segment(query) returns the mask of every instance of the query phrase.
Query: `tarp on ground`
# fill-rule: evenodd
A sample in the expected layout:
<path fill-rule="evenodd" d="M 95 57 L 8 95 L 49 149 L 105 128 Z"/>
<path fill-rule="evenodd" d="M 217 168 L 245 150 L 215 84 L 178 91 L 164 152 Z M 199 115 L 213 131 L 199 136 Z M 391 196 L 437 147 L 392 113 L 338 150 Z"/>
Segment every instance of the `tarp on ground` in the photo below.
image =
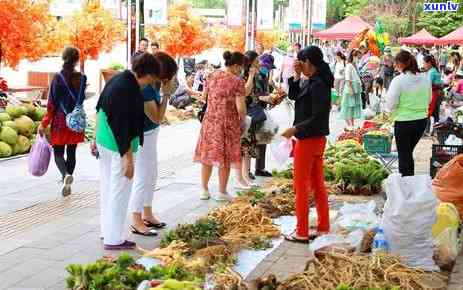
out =
<path fill-rule="evenodd" d="M 314 37 L 325 40 L 352 40 L 357 34 L 361 32 L 367 28 L 373 29 L 373 27 L 369 24 L 357 16 L 351 16 L 338 23 L 327 29 L 313 34 Z"/>
<path fill-rule="evenodd" d="M 438 43 L 442 45 L 463 45 L 463 26 L 459 28 L 445 36 L 439 39 L 438 38 Z"/>
<path fill-rule="evenodd" d="M 427 30 L 423 28 L 423 29 L 411 36 L 399 39 L 400 44 L 415 45 L 431 45 L 436 44 L 436 43 L 439 39 L 430 34 Z"/>

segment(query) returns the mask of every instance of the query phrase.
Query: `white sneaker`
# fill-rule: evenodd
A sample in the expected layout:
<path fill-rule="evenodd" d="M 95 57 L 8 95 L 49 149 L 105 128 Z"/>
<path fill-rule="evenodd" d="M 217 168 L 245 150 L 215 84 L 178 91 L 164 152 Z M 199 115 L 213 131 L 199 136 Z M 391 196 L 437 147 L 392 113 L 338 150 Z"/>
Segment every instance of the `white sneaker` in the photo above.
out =
<path fill-rule="evenodd" d="M 200 195 L 200 199 L 203 200 L 209 200 L 211 196 L 210 195 L 209 191 L 205 190 L 201 191 Z"/>
<path fill-rule="evenodd" d="M 72 193 L 71 186 L 73 182 L 73 176 L 69 175 L 66 175 L 63 181 L 63 184 L 61 189 L 61 193 L 63 197 L 69 196 Z"/>
<path fill-rule="evenodd" d="M 251 186 L 243 184 L 244 183 L 238 182 L 237 182 L 234 187 L 235 189 L 240 190 L 250 190 L 251 188 Z"/>
<path fill-rule="evenodd" d="M 232 197 L 229 194 L 225 193 L 219 193 L 215 194 L 213 198 L 214 198 L 215 201 L 222 202 L 230 201 Z"/>

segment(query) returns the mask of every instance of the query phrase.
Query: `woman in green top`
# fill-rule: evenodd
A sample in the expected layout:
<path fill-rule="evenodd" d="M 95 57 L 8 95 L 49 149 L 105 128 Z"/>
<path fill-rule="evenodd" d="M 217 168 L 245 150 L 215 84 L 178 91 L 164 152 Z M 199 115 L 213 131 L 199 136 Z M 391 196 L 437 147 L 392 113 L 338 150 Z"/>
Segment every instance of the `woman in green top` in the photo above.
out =
<path fill-rule="evenodd" d="M 152 54 L 144 53 L 134 58 L 131 71 L 127 70 L 113 77 L 105 86 L 99 98 L 96 109 L 98 115 L 96 127 L 96 144 L 98 148 L 100 162 L 100 177 L 101 229 L 105 250 L 122 250 L 135 248 L 136 243 L 124 239 L 124 229 L 132 181 L 134 174 L 134 154 L 138 149 L 139 145 L 143 145 L 144 111 L 144 101 L 141 88 L 154 82 L 159 72 L 159 63 Z"/>
<path fill-rule="evenodd" d="M 396 68 L 401 74 L 395 77 L 392 81 L 387 93 L 386 104 L 387 109 L 392 112 L 392 116 L 394 121 L 394 133 L 396 142 L 399 161 L 399 171 L 402 176 L 414 176 L 414 165 L 413 152 L 424 132 L 428 122 L 428 107 L 431 97 L 431 84 L 427 76 L 419 71 L 417 62 L 414 56 L 408 51 L 402 50 L 395 56 L 395 64 Z"/>

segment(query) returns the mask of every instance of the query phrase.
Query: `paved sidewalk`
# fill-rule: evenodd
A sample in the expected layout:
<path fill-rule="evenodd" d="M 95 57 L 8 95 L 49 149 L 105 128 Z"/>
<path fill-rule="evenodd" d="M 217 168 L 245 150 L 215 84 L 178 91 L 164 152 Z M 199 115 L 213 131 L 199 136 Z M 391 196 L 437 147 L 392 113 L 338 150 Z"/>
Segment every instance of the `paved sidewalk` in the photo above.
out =
<path fill-rule="evenodd" d="M 26 174 L 27 162 L 25 158 L 0 163 L 0 172 L 9 172 L 0 176 L 1 189 L 0 194 L 0 289 L 57 289 L 65 289 L 66 265 L 73 263 L 83 263 L 92 262 L 104 255 L 115 255 L 115 253 L 104 251 L 99 239 L 98 163 L 89 153 L 88 146 L 80 146 L 78 152 L 78 160 L 74 193 L 66 199 L 58 196 L 58 174 L 53 165 L 43 178 L 34 178 Z M 154 207 L 159 216 L 173 228 L 179 223 L 192 222 L 218 204 L 212 201 L 206 202 L 198 200 L 200 173 L 200 167 L 192 163 L 193 152 L 200 126 L 197 121 L 192 120 L 184 123 L 162 128 L 159 140 L 160 164 L 160 178 L 155 195 Z M 294 245 L 284 242 L 256 268 L 250 278 L 275 273 L 281 280 L 293 273 L 302 271 L 311 256 L 306 245 Z M 279 122 L 282 130 L 287 127 L 292 117 L 287 108 L 283 106 L 274 111 L 274 118 Z M 160 238 L 146 238 L 138 236 L 128 236 L 144 248 L 155 248 Z M 332 133 L 330 140 L 342 130 L 343 122 L 337 119 L 336 113 L 332 119 Z M 269 149 L 268 158 L 268 169 L 276 168 Z M 212 190 L 217 190 L 217 177 L 216 172 L 212 178 Z M 233 172 L 230 188 L 233 184 Z"/>

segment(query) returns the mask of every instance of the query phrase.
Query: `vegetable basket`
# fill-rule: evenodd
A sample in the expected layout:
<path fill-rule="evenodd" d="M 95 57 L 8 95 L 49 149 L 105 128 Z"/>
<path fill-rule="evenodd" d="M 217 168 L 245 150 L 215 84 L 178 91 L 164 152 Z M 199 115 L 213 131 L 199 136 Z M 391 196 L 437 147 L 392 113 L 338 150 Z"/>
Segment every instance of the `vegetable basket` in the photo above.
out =
<path fill-rule="evenodd" d="M 363 136 L 364 147 L 365 151 L 370 154 L 388 154 L 391 152 L 392 138 L 390 135 L 373 135 L 367 134 Z"/>

